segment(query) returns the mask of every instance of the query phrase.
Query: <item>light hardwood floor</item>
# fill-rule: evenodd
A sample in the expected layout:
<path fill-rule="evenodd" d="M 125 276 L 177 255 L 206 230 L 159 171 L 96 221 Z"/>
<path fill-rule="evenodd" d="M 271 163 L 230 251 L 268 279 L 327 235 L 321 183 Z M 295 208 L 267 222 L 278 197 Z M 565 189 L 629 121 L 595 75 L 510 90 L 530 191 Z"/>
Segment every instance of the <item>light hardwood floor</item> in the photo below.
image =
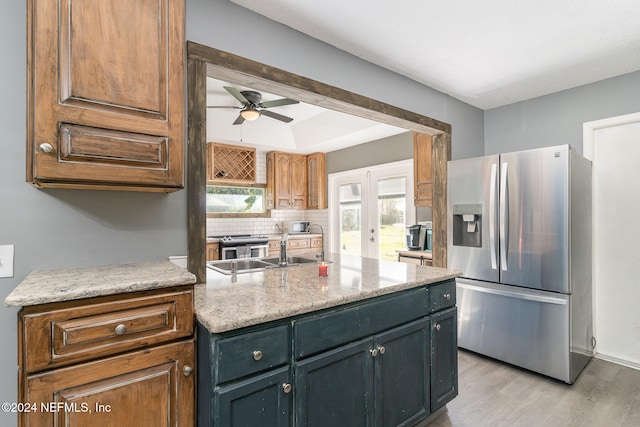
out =
<path fill-rule="evenodd" d="M 640 426 L 640 371 L 598 359 L 593 358 L 572 386 L 463 350 L 459 350 L 459 395 L 447 405 L 447 410 L 430 423 L 429 427 L 506 426 L 547 427 L 564 426 L 597 427 Z"/>

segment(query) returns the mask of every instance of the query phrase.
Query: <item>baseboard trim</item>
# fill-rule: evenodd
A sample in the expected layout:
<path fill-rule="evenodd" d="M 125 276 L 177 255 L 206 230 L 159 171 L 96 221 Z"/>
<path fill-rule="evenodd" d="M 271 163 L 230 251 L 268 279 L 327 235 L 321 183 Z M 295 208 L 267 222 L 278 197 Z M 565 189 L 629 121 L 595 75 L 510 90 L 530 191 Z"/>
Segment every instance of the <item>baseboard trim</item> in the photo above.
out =
<path fill-rule="evenodd" d="M 596 353 L 594 357 L 603 360 L 618 364 L 624 366 L 632 368 L 638 370 L 640 370 L 640 363 L 637 363 L 618 358 L 600 353 Z"/>

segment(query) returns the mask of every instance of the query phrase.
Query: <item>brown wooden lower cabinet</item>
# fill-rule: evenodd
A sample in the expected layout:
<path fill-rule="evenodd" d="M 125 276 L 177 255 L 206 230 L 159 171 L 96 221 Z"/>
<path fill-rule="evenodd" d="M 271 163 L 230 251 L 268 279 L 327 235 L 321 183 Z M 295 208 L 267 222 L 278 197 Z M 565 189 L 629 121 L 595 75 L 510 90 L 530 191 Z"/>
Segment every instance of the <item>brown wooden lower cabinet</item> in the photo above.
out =
<path fill-rule="evenodd" d="M 94 426 L 135 427 L 194 426 L 194 405 L 195 375 L 193 371 L 195 360 L 193 339 L 134 352 L 106 359 L 53 370 L 45 373 L 27 376 L 25 387 L 25 401 L 33 404 L 30 411 L 21 413 L 20 425 L 25 427 L 60 426 L 77 427 Z"/>

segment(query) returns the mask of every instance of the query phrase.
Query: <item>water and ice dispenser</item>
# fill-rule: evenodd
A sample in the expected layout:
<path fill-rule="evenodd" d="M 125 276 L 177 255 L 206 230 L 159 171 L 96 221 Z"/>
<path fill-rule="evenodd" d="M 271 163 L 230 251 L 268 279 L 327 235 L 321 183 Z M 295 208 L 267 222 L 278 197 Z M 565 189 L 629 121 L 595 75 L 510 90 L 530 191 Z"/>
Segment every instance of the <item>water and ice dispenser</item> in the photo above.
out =
<path fill-rule="evenodd" d="M 482 247 L 482 226 L 483 204 L 456 204 L 452 206 L 453 213 L 453 223 L 452 230 L 454 246 Z"/>

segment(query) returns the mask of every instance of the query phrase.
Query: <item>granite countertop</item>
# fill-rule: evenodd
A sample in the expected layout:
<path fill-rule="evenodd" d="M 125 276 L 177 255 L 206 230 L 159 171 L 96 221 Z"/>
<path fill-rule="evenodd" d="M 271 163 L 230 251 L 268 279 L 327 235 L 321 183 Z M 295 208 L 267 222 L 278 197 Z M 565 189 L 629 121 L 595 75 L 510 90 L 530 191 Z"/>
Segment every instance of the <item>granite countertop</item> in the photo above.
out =
<path fill-rule="evenodd" d="M 418 258 L 432 259 L 432 251 L 417 250 L 401 249 L 403 250 L 399 250 L 395 251 L 397 252 L 402 256 Z"/>
<path fill-rule="evenodd" d="M 181 285 L 193 284 L 197 281 L 195 275 L 169 261 L 152 261 L 138 263 L 40 271 L 31 272 L 6 298 L 4 302 L 6 306 L 28 306 L 117 294 L 158 289 Z"/>
<path fill-rule="evenodd" d="M 460 275 L 459 271 L 336 254 L 326 254 L 329 261 L 327 277 L 319 277 L 317 263 L 265 270 L 261 272 L 240 274 L 234 277 L 207 269 L 207 283 L 195 285 L 194 301 L 197 320 L 212 333 L 219 333 L 272 321 L 392 293 L 454 278 Z"/>

